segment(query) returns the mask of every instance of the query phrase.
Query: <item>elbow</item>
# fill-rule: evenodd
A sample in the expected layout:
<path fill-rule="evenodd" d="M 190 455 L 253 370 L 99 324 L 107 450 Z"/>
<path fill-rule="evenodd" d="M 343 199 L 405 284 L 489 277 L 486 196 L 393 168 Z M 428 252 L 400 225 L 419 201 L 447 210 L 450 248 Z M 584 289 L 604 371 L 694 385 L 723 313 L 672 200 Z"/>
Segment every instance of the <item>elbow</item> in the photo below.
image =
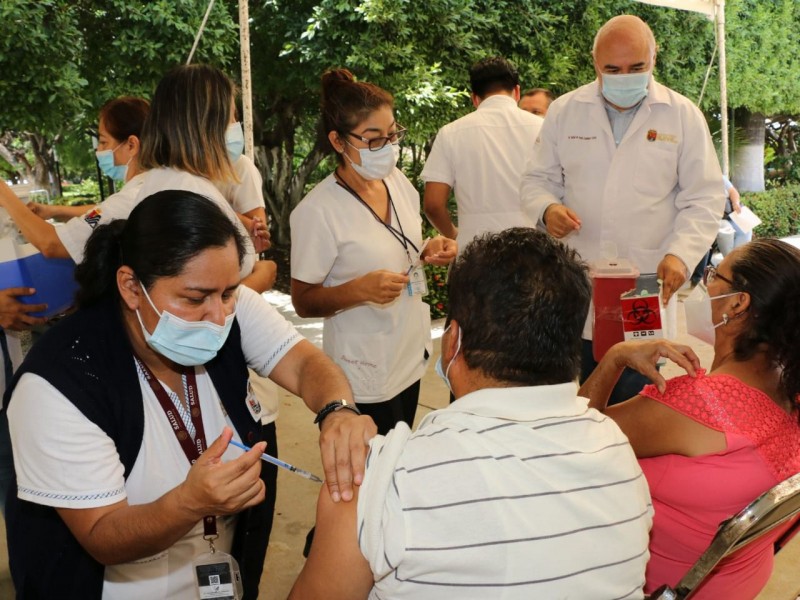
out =
<path fill-rule="evenodd" d="M 49 259 L 56 258 L 68 258 L 69 256 L 60 240 L 56 239 L 57 240 L 50 240 L 40 245 L 39 250 L 44 257 Z"/>

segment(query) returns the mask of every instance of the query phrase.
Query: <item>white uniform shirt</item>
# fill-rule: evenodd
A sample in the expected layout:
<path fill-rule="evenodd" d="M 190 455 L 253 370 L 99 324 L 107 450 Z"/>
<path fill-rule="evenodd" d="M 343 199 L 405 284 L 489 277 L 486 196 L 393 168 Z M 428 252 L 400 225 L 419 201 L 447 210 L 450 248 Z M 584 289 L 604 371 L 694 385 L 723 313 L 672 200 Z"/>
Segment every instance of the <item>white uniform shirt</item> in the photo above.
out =
<path fill-rule="evenodd" d="M 73 260 L 77 264 L 83 261 L 85 244 L 91 234 L 98 225 L 106 224 L 117 219 L 126 219 L 140 200 L 139 193 L 144 182 L 145 173 L 140 173 L 129 180 L 120 191 L 110 196 L 96 207 L 89 210 L 82 216 L 73 218 L 63 224 L 55 227 L 55 232 Z"/>
<path fill-rule="evenodd" d="M 34 503 L 63 508 L 90 508 L 110 505 L 125 499 L 132 505 L 153 502 L 185 480 L 190 466 L 158 401 L 147 383 L 139 379 L 144 408 L 144 435 L 141 448 L 127 480 L 114 443 L 98 426 L 91 422 L 67 399 L 44 379 L 28 372 L 20 379 L 9 408 L 10 429 L 20 498 Z M 139 600 L 147 598 L 195 598 L 191 560 L 209 549 L 204 539 L 201 521 L 190 532 L 168 549 L 156 555 L 128 563 L 106 567 L 103 598 Z M 274 367 L 301 338 L 294 328 L 257 294 L 241 285 L 235 309 L 242 336 L 242 347 L 249 367 L 266 377 Z M 204 368 L 198 366 L 196 370 L 198 391 L 207 444 L 211 444 L 227 425 L 233 427 Z M 214 543 L 218 549 L 230 552 L 236 517 L 218 518 L 219 539 Z M 222 460 L 236 459 L 243 452 L 230 445 Z"/>
<path fill-rule="evenodd" d="M 576 396 L 577 385 L 568 383 L 548 386 L 484 389 L 464 396 L 446 408 L 429 413 L 412 435 L 402 422 L 387 436 L 372 439 L 364 482 L 359 491 L 357 526 L 360 547 L 373 572 L 375 583 L 369 598 L 467 600 L 472 599 L 641 598 L 653 512 L 647 483 L 626 437 L 612 420 L 587 406 L 588 400 Z"/>
<path fill-rule="evenodd" d="M 460 251 L 476 236 L 487 231 L 498 232 L 511 227 L 535 227 L 536 222 L 525 214 L 520 203 L 519 190 L 522 174 L 533 153 L 534 145 L 544 119 L 518 108 L 512 97 L 497 93 L 484 99 L 475 111 L 443 127 L 439 132 L 421 174 L 423 181 L 444 183 L 454 189 L 458 213 L 458 243 Z"/>
<path fill-rule="evenodd" d="M 665 254 L 672 254 L 681 259 L 690 271 L 707 251 L 716 235 L 724 204 L 722 174 L 706 122 L 698 108 L 688 99 L 651 79 L 649 92 L 620 143 L 616 148 L 598 81 L 591 83 L 560 97 L 551 105 L 536 144 L 535 153 L 523 177 L 521 189 L 522 203 L 529 216 L 540 223 L 545 210 L 552 203 L 562 203 L 576 212 L 582 223 L 581 229 L 566 236 L 563 241 L 575 249 L 585 261 L 602 260 L 602 248 L 607 241 L 615 244 L 618 257 L 631 260 L 641 273 L 654 273 Z M 582 337 L 591 338 L 591 311 Z"/>
<path fill-rule="evenodd" d="M 215 186 L 230 203 L 236 213 L 244 214 L 256 209 L 265 207 L 262 186 L 263 181 L 259 171 L 251 159 L 243 154 L 232 164 L 240 183 L 230 182 L 215 182 Z"/>
<path fill-rule="evenodd" d="M 237 227 L 244 239 L 245 243 L 246 253 L 241 265 L 240 274 L 243 279 L 252 272 L 256 259 L 255 250 L 249 234 L 228 201 L 211 181 L 184 171 L 170 168 L 157 168 L 146 172 L 144 183 L 141 188 L 137 200 L 139 201 L 157 192 L 167 190 L 181 190 L 193 192 L 203 196 L 215 202 Z"/>
<path fill-rule="evenodd" d="M 423 351 L 431 353 L 430 310 L 418 295 L 410 296 L 404 291 L 393 302 L 383 305 L 368 303 L 349 308 L 323 320 L 323 350 L 345 371 L 357 402 L 374 403 L 388 400 L 422 377 L 426 366 Z M 386 270 L 405 273 L 409 267 L 409 258 L 403 246 L 365 206 L 330 175 L 316 186 L 296 207 L 290 217 L 292 237 L 291 254 L 291 277 L 309 284 L 321 284 L 326 287 L 338 286 L 375 270 Z M 422 243 L 418 192 L 399 170 L 395 169 L 385 180 L 406 237 L 412 241 L 407 250 L 415 260 Z M 400 229 L 392 211 L 391 224 Z"/>

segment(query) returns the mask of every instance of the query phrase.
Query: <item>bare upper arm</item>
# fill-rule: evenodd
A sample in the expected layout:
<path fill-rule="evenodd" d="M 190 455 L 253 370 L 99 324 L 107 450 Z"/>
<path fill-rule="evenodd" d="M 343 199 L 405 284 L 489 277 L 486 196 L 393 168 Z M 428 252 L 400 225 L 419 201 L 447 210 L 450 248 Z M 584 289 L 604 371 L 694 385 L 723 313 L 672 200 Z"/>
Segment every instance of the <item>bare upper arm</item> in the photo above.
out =
<path fill-rule="evenodd" d="M 368 563 L 359 549 L 357 533 L 357 510 L 358 488 L 354 489 L 353 501 L 333 503 L 326 486 L 322 486 L 318 500 L 315 533 L 309 557 L 292 590 L 289 599 L 293 600 L 321 598 L 328 600 L 363 600 L 367 598 L 372 587 L 374 579 Z"/>
<path fill-rule="evenodd" d="M 660 402 L 643 396 L 637 396 L 627 401 L 607 408 L 604 413 L 613 419 L 628 438 L 637 457 L 643 458 L 668 454 L 677 454 L 687 456 L 695 456 L 723 451 L 727 446 L 725 433 L 707 427 Z"/>
<path fill-rule="evenodd" d="M 425 186 L 423 203 L 426 213 L 431 209 L 441 208 L 442 206 L 446 206 L 450 195 L 451 187 L 447 184 L 439 182 L 426 182 Z"/>

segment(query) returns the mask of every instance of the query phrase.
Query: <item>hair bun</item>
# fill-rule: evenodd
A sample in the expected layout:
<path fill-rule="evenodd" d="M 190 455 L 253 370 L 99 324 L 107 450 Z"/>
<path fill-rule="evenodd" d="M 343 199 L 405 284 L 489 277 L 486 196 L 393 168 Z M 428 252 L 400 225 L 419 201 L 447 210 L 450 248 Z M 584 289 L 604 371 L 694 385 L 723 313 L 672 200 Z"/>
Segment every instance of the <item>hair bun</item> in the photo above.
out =
<path fill-rule="evenodd" d="M 342 68 L 337 69 L 331 69 L 323 73 L 322 78 L 322 83 L 323 91 L 327 96 L 327 91 L 332 88 L 343 83 L 348 83 L 356 81 L 353 75 L 349 70 Z"/>

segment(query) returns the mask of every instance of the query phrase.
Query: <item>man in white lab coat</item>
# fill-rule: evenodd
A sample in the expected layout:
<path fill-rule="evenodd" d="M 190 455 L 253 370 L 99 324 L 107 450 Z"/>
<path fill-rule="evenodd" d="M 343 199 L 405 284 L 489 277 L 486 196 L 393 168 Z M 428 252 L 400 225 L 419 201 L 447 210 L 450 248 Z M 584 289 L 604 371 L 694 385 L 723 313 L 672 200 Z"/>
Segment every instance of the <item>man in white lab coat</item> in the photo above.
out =
<path fill-rule="evenodd" d="M 522 203 L 528 215 L 554 236 L 576 249 L 585 261 L 601 260 L 609 250 L 630 261 L 643 273 L 657 273 L 662 282 L 665 302 L 681 287 L 716 235 L 725 200 L 720 167 L 703 114 L 690 100 L 653 80 L 652 73 L 656 58 L 656 42 L 651 30 L 639 17 L 624 15 L 610 19 L 598 32 L 592 49 L 597 80 L 558 98 L 550 108 L 521 185 Z M 611 402 L 623 400 L 639 392 L 644 381 L 626 372 L 612 395 Z M 596 366 L 591 356 L 592 310 L 584 328 L 584 361 L 582 379 Z"/>

